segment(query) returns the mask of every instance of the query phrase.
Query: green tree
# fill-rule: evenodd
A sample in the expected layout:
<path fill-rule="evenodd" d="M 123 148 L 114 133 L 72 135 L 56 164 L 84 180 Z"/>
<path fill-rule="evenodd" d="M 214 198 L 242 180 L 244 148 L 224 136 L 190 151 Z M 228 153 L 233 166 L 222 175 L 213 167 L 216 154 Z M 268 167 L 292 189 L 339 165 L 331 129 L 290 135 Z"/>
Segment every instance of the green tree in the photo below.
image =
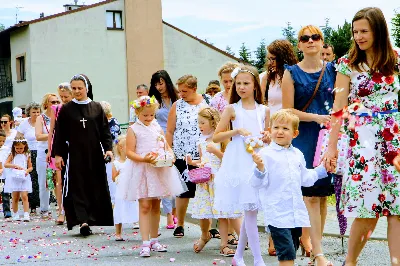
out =
<path fill-rule="evenodd" d="M 395 12 L 395 15 L 392 19 L 391 23 L 393 27 L 392 31 L 392 35 L 394 39 L 396 48 L 397 47 L 400 48 L 400 13 Z"/>
<path fill-rule="evenodd" d="M 226 50 L 227 53 L 233 56 L 235 56 L 235 53 L 229 45 L 228 45 L 225 50 Z"/>
<path fill-rule="evenodd" d="M 254 65 L 258 70 L 260 73 L 264 71 L 264 66 L 266 62 L 266 55 L 267 55 L 265 39 L 262 39 L 259 45 L 254 53 L 255 55 L 255 60 Z"/>
<path fill-rule="evenodd" d="M 351 23 L 350 23 L 346 21 L 345 22 L 343 26 L 338 26 L 337 30 L 333 30 L 330 39 L 330 43 L 334 46 L 336 57 L 341 57 L 346 54 L 349 50 L 352 42 L 352 38 Z"/>
<path fill-rule="evenodd" d="M 300 61 L 303 59 L 303 55 L 301 51 L 299 51 L 298 46 L 298 42 L 295 30 L 294 29 L 291 25 L 291 22 L 287 22 L 287 27 L 285 28 L 283 28 L 282 33 L 285 38 L 286 39 L 293 45 L 293 49 L 298 58 L 299 62 Z"/>
<path fill-rule="evenodd" d="M 242 44 L 239 50 L 239 58 L 245 62 L 251 64 L 253 64 L 253 62 L 249 48 L 246 47 L 245 43 L 242 43 Z"/>
<path fill-rule="evenodd" d="M 6 30 L 5 29 L 5 28 L 4 24 L 0 23 L 0 31 Z"/>
<path fill-rule="evenodd" d="M 330 43 L 330 41 L 332 34 L 333 30 L 329 23 L 330 21 L 330 19 L 328 18 L 325 19 L 325 24 L 323 28 L 322 27 L 322 31 L 324 35 L 324 39 L 325 43 Z"/>

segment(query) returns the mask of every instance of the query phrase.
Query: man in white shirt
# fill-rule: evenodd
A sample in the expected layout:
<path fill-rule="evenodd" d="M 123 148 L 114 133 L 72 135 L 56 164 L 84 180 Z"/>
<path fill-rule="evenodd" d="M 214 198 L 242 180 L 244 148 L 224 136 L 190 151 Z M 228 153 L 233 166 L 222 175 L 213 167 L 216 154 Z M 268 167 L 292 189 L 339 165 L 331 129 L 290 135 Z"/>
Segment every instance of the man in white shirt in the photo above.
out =
<path fill-rule="evenodd" d="M 148 87 L 144 84 L 139 84 L 141 85 L 138 85 L 136 90 L 137 98 L 139 98 L 142 96 L 148 96 L 149 92 L 149 91 Z M 135 123 L 137 119 L 135 112 L 135 109 L 130 105 L 129 121 L 129 125 L 131 125 Z"/>
<path fill-rule="evenodd" d="M 283 109 L 275 113 L 271 118 L 271 137 L 272 141 L 270 145 L 264 148 L 258 153 L 253 153 L 253 160 L 256 165 L 253 176 L 251 180 L 253 186 L 259 189 L 260 200 L 265 214 L 265 224 L 270 230 L 277 254 L 280 265 L 293 265 L 296 258 L 296 252 L 300 244 L 300 238 L 302 231 L 302 227 L 310 227 L 310 223 L 308 213 L 302 197 L 301 186 L 310 187 L 319 179 L 326 177 L 327 173 L 323 165 L 318 166 L 314 169 L 307 169 L 305 159 L 301 151 L 291 145 L 293 138 L 298 137 L 299 118 L 289 110 Z M 316 257 L 323 257 L 322 252 L 314 255 Z"/>

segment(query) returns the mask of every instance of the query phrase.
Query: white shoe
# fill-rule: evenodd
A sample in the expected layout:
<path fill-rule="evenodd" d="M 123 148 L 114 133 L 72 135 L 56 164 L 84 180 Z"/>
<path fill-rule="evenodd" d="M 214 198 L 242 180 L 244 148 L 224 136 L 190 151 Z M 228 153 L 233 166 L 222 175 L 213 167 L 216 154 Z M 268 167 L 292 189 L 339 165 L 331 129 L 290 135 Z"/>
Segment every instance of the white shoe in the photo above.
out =
<path fill-rule="evenodd" d="M 23 221 L 25 222 L 29 222 L 30 220 L 30 216 L 28 212 L 25 212 L 24 214 Z"/>
<path fill-rule="evenodd" d="M 12 219 L 14 221 L 21 221 L 20 217 L 18 213 L 14 213 Z"/>
<path fill-rule="evenodd" d="M 44 219 L 48 219 L 49 217 L 49 212 L 47 211 L 42 211 L 41 214 L 41 218 Z"/>

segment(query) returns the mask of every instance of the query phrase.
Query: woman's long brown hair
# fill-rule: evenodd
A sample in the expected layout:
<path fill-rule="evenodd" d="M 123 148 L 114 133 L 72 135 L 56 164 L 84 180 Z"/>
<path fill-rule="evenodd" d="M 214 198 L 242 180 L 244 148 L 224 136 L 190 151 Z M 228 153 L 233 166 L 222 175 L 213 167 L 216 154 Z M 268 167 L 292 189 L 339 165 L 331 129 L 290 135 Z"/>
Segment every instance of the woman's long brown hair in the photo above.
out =
<path fill-rule="evenodd" d="M 369 7 L 361 10 L 356 13 L 352 21 L 352 31 L 353 29 L 354 22 L 365 18 L 369 22 L 373 35 L 373 44 L 374 60 L 370 66 L 371 72 L 372 74 L 378 71 L 385 76 L 392 76 L 395 72 L 395 67 L 397 59 L 396 55 L 390 42 L 390 37 L 386 21 L 382 12 L 379 8 L 373 7 Z M 360 69 L 360 64 L 365 63 L 367 64 L 366 52 L 360 49 L 354 39 L 354 32 L 353 34 L 353 39 L 351 47 L 349 51 L 349 66 L 360 72 L 365 70 Z"/>
<path fill-rule="evenodd" d="M 259 104 L 263 104 L 262 93 L 261 88 L 259 80 L 259 76 L 258 72 L 256 68 L 252 66 L 240 64 L 241 65 L 237 66 L 241 68 L 241 70 L 245 70 L 251 72 L 251 73 L 252 74 L 248 73 L 253 77 L 254 86 L 255 88 L 254 93 L 254 97 L 255 101 Z M 236 90 L 236 78 L 235 78 L 231 89 L 229 103 L 231 104 L 236 103 L 241 99 Z M 249 72 L 239 72 L 242 73 L 247 73 Z"/>

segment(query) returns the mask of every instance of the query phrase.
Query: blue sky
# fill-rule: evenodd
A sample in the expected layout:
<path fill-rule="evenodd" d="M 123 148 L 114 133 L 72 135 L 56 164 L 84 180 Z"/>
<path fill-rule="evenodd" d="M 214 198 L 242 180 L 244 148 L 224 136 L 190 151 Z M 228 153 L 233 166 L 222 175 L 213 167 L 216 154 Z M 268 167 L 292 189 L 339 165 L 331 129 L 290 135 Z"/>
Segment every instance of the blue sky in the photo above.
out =
<path fill-rule="evenodd" d="M 381 8 L 390 26 L 390 20 L 394 15 L 394 10 L 400 11 L 400 1 L 396 0 L 336 0 L 332 1 L 310 0 L 283 0 L 277 1 L 264 0 L 162 0 L 163 10 L 163 19 L 173 25 L 213 44 L 219 48 L 225 49 L 228 44 L 236 52 L 244 41 L 253 52 L 263 38 L 267 44 L 275 39 L 282 38 L 282 29 L 289 20 L 296 31 L 302 26 L 310 24 L 321 26 L 325 24 L 325 18 L 329 18 L 332 28 L 343 24 L 345 20 L 350 21 L 356 12 L 363 7 L 374 6 Z M 63 5 L 74 2 L 70 0 L 0 0 L 0 22 L 7 27 L 15 24 L 16 6 L 24 7 L 19 10 L 18 20 L 29 20 L 37 18 L 42 11 L 47 15 L 58 13 L 64 10 Z M 91 4 L 101 1 L 97 0 L 79 0 L 79 3 Z"/>

